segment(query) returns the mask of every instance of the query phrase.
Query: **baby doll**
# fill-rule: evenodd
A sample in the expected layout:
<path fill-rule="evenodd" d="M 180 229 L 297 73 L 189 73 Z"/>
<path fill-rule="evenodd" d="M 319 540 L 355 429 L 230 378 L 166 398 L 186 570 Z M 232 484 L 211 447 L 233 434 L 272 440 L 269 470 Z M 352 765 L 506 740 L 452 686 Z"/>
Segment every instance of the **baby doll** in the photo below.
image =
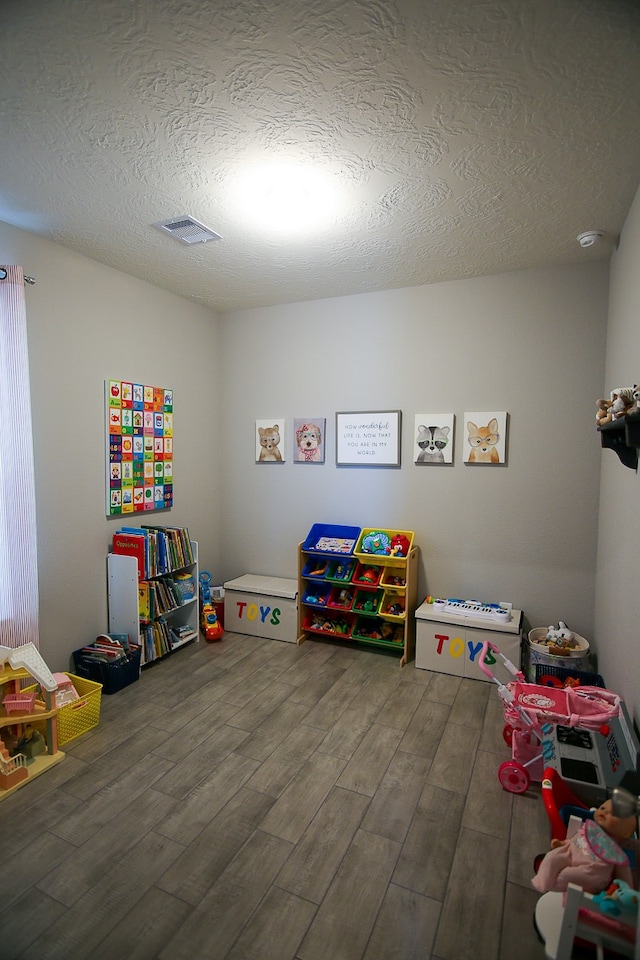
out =
<path fill-rule="evenodd" d="M 593 819 L 585 820 L 578 832 L 568 840 L 552 839 L 552 849 L 544 856 L 536 875 L 532 880 L 533 887 L 541 893 L 549 891 L 565 891 L 569 883 L 577 884 L 587 892 L 595 894 L 607 888 L 613 879 L 621 879 L 633 887 L 633 880 L 629 859 L 622 847 L 629 842 L 636 828 L 636 816 L 620 818 L 613 815 L 611 800 L 606 800 L 594 813 Z"/>

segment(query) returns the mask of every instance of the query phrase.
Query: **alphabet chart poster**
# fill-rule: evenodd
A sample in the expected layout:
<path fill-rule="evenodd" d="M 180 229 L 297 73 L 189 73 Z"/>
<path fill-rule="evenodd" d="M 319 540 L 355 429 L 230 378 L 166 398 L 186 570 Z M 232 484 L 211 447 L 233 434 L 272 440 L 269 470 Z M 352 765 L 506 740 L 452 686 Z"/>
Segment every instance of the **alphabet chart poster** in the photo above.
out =
<path fill-rule="evenodd" d="M 105 386 L 106 434 L 107 441 L 106 516 L 161 510 L 171 508 L 173 500 L 173 390 L 120 380 L 107 380 Z"/>

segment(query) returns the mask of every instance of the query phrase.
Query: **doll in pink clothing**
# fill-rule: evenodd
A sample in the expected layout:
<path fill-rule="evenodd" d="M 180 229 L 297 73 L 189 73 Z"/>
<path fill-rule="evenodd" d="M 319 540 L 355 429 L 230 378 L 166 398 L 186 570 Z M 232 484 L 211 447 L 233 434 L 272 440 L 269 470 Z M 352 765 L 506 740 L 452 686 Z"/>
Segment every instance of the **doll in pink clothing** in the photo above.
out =
<path fill-rule="evenodd" d="M 564 840 L 552 839 L 552 848 L 543 858 L 537 873 L 531 882 L 535 889 L 542 893 L 549 891 L 565 891 L 569 883 L 577 884 L 587 892 L 595 894 L 607 888 L 614 879 L 623 880 L 633 887 L 634 883 L 629 858 L 623 847 L 629 843 L 636 829 L 636 816 L 622 818 L 612 815 L 612 801 L 608 800 L 595 810 L 593 819 L 585 820 L 576 834 Z"/>

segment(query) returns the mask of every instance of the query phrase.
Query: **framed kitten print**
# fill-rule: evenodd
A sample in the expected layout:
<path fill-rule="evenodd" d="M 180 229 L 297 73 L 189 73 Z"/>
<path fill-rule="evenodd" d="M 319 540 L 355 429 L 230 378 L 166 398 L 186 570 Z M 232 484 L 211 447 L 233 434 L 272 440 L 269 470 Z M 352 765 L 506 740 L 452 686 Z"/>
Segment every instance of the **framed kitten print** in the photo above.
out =
<path fill-rule="evenodd" d="M 429 464 L 433 465 L 453 463 L 453 440 L 455 415 L 451 413 L 439 414 L 428 413 L 415 415 L 414 442 L 414 463 L 419 464 Z"/>
<path fill-rule="evenodd" d="M 504 412 L 472 412 L 464 413 L 464 445 L 465 453 L 464 462 L 468 464 L 495 465 L 506 463 L 506 435 L 508 414 Z"/>
<path fill-rule="evenodd" d="M 285 462 L 284 445 L 283 439 L 285 428 L 285 418 L 276 418 L 272 420 L 256 420 L 255 428 L 256 463 Z"/>

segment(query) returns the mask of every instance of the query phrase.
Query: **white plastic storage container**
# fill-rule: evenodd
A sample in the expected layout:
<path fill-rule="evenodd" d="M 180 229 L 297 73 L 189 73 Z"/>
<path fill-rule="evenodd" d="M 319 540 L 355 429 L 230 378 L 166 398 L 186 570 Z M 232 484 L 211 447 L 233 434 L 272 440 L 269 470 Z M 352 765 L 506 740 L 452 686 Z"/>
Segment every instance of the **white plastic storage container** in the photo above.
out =
<path fill-rule="evenodd" d="M 459 616 L 438 611 L 434 604 L 425 602 L 416 611 L 416 652 L 415 667 L 452 675 L 480 680 L 489 680 L 478 666 L 478 657 L 485 641 L 489 639 L 519 670 L 521 658 L 521 635 L 522 611 L 511 610 L 511 619 L 505 623 Z"/>
<path fill-rule="evenodd" d="M 291 579 L 247 574 L 224 583 L 224 627 L 225 631 L 297 643 L 297 580 Z"/>

